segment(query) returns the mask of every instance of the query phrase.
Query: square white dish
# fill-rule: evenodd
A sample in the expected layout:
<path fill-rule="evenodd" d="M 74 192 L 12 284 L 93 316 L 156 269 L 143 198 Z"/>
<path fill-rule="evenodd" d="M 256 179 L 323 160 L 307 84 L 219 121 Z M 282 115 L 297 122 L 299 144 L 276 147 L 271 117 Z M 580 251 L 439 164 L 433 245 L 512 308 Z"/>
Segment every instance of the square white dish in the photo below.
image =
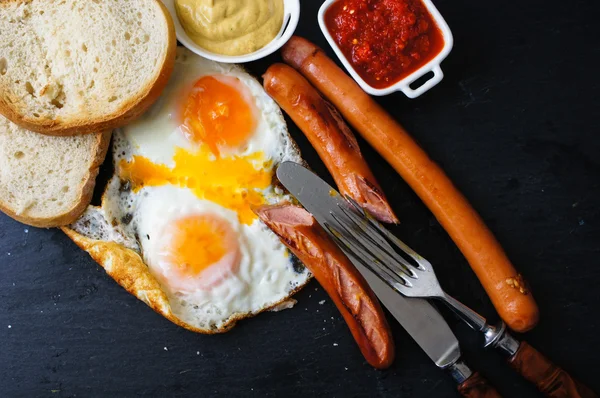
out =
<path fill-rule="evenodd" d="M 346 69 L 363 90 L 371 95 L 378 96 L 384 96 L 399 91 L 403 92 L 409 98 L 416 98 L 429 90 L 436 85 L 442 80 L 444 75 L 440 66 L 441 62 L 448 56 L 452 49 L 454 41 L 451 30 L 446 22 L 431 0 L 421 0 L 441 32 L 444 42 L 442 49 L 437 55 L 424 65 L 406 77 L 391 86 L 381 89 L 375 88 L 368 84 L 358 73 L 351 64 L 333 38 L 326 25 L 325 15 L 330 6 L 335 2 L 340 0 L 326 0 L 322 5 L 319 11 L 318 17 L 319 25 L 328 42 Z M 416 89 L 411 88 L 410 85 L 429 72 L 433 72 L 433 76 Z"/>

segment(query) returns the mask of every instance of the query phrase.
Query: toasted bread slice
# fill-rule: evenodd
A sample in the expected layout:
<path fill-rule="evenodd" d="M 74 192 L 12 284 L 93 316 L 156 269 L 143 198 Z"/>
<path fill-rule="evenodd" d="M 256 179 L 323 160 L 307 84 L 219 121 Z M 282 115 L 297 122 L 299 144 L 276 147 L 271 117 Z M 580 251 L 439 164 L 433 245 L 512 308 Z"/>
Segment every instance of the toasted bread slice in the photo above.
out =
<path fill-rule="evenodd" d="M 109 130 L 127 123 L 141 114 L 157 99 L 167 83 L 174 65 L 176 45 L 175 29 L 169 13 L 160 0 L 130 0 L 96 1 L 68 0 L 59 1 L 37 0 L 0 0 L 0 96 L 0 113 L 21 127 L 44 134 L 62 136 Z"/>
<path fill-rule="evenodd" d="M 0 210 L 20 222 L 37 227 L 52 227 L 66 225 L 72 222 L 81 215 L 91 201 L 95 184 L 95 179 L 108 150 L 110 139 L 110 132 L 89 134 L 71 137 L 52 137 L 32 132 L 21 128 L 0 116 Z"/>

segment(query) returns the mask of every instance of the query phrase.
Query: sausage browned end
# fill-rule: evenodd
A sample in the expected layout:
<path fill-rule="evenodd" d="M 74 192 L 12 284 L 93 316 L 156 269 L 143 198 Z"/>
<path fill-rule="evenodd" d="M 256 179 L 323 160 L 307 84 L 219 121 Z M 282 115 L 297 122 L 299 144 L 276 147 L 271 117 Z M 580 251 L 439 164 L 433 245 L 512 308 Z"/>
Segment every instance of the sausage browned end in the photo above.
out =
<path fill-rule="evenodd" d="M 332 175 L 341 193 L 349 196 L 381 221 L 391 223 L 398 222 L 381 189 L 362 155 L 355 137 L 334 107 L 322 98 L 318 92 L 305 78 L 292 68 L 283 64 L 273 64 L 263 76 L 265 90 L 284 110 L 304 133 L 323 161 Z"/>
<path fill-rule="evenodd" d="M 367 362 L 376 368 L 381 369 L 389 367 L 394 360 L 395 350 L 391 332 L 379 302 L 363 277 L 314 219 L 305 209 L 289 204 L 270 206 L 264 206 L 255 210 L 258 216 L 309 269 L 331 298 L 344 318 L 352 334 Z"/>
<path fill-rule="evenodd" d="M 366 93 L 320 49 L 312 43 L 299 37 L 293 37 L 282 49 L 284 61 L 298 70 L 328 99 L 333 103 L 346 119 L 396 170 L 426 204 L 457 245 L 478 277 L 499 314 L 512 329 L 521 332 L 529 330 L 535 326 L 539 317 L 538 308 L 521 275 L 517 273 L 501 246 L 476 212 L 440 168 L 427 155 L 400 125 Z"/>

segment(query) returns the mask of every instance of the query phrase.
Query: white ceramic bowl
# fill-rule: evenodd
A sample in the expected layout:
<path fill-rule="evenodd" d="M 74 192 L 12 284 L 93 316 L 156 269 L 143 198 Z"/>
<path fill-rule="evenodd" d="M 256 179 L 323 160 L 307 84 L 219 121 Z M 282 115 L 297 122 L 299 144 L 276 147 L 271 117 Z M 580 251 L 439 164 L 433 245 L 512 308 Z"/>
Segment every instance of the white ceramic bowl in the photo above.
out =
<path fill-rule="evenodd" d="M 265 57 L 280 49 L 291 37 L 296 29 L 299 21 L 300 13 L 300 0 L 284 0 L 284 22 L 278 35 L 266 46 L 261 49 L 250 54 L 239 56 L 230 56 L 218 54 L 208 51 L 199 46 L 190 39 L 182 26 L 177 14 L 175 6 L 175 0 L 161 0 L 169 11 L 173 19 L 176 31 L 177 38 L 181 44 L 200 56 L 216 61 L 226 63 L 242 63 L 254 61 Z"/>
<path fill-rule="evenodd" d="M 387 88 L 382 89 L 378 89 L 371 86 L 363 80 L 347 59 L 329 32 L 325 22 L 325 13 L 334 2 L 339 0 L 326 0 L 320 8 L 318 17 L 320 27 L 327 40 L 347 70 L 364 91 L 372 95 L 379 96 L 383 96 L 398 91 L 402 91 L 408 98 L 415 98 L 421 95 L 439 83 L 443 78 L 443 74 L 440 65 L 450 52 L 453 46 L 453 37 L 449 27 L 431 0 L 422 0 L 441 32 L 444 40 L 444 45 L 440 53 L 427 63 L 400 81 Z M 416 89 L 412 89 L 410 85 L 417 80 L 429 72 L 433 72 L 433 76 Z"/>

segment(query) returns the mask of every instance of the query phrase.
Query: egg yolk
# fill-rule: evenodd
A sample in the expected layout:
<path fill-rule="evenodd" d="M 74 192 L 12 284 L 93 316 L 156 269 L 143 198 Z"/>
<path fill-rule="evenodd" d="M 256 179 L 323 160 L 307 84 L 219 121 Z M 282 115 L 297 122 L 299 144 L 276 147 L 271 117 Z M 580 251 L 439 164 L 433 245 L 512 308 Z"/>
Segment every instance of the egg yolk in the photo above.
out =
<path fill-rule="evenodd" d="M 204 76 L 195 83 L 182 108 L 182 131 L 191 142 L 198 143 L 203 143 L 207 145 L 215 156 L 219 156 L 221 147 L 239 147 L 246 143 L 256 128 L 255 105 L 248 102 L 241 91 L 248 90 L 240 84 L 238 79 L 226 78 L 218 79 L 212 76 Z M 226 80 L 232 80 L 232 84 L 226 84 Z"/>
<path fill-rule="evenodd" d="M 131 182 L 135 191 L 147 186 L 160 186 L 168 184 L 190 189 L 198 198 L 211 201 L 236 212 L 240 222 L 249 225 L 257 218 L 252 209 L 265 203 L 263 192 L 272 184 L 272 162 L 265 159 L 264 153 L 259 152 L 245 156 L 229 156 L 215 159 L 205 147 L 201 147 L 197 152 L 190 152 L 182 148 L 177 149 L 174 158 L 174 167 L 170 168 L 165 165 L 157 164 L 142 156 L 134 155 L 131 161 L 121 160 L 119 167 L 119 174 L 121 179 Z"/>
<path fill-rule="evenodd" d="M 167 280 L 170 287 L 183 290 L 193 290 L 197 287 L 206 288 L 216 285 L 230 274 L 236 272 L 239 266 L 240 250 L 236 235 L 229 223 L 220 217 L 212 214 L 202 214 L 182 217 L 167 226 L 162 234 L 163 246 L 160 248 L 158 270 L 163 279 Z"/>

